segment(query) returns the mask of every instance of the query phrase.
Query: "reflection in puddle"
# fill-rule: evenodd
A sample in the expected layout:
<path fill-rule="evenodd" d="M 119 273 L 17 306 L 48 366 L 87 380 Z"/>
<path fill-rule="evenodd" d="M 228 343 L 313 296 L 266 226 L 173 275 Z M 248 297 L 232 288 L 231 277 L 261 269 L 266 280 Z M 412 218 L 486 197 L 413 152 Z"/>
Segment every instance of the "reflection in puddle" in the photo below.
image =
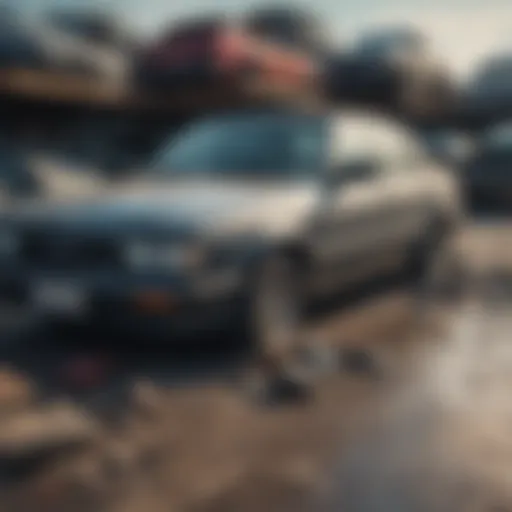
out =
<path fill-rule="evenodd" d="M 363 512 L 451 512 L 471 510 L 512 510 L 512 278 L 494 273 L 479 280 L 472 297 L 464 300 L 454 311 L 439 340 L 433 340 L 421 350 L 421 365 L 413 371 L 414 379 L 380 410 L 376 412 L 372 428 L 363 442 L 344 455 L 335 476 L 334 487 L 327 509 Z"/>

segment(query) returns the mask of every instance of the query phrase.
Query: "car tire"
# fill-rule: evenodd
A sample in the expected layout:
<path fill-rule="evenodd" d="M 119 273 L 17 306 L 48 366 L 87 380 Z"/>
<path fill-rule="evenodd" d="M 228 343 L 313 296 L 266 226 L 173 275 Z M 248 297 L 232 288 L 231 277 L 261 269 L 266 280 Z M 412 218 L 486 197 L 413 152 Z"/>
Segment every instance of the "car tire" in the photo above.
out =
<path fill-rule="evenodd" d="M 242 319 L 242 329 L 246 344 L 252 356 L 259 360 L 276 361 L 283 360 L 296 348 L 299 342 L 300 330 L 304 320 L 304 304 L 299 266 L 290 257 L 278 255 L 270 257 L 259 266 L 254 275 L 245 301 Z"/>
<path fill-rule="evenodd" d="M 453 231 L 439 227 L 431 229 L 422 242 L 413 250 L 408 267 L 408 276 L 411 280 L 415 295 L 422 300 L 432 300 L 457 299 L 462 295 L 464 286 L 464 271 L 462 262 L 456 249 L 455 237 Z"/>

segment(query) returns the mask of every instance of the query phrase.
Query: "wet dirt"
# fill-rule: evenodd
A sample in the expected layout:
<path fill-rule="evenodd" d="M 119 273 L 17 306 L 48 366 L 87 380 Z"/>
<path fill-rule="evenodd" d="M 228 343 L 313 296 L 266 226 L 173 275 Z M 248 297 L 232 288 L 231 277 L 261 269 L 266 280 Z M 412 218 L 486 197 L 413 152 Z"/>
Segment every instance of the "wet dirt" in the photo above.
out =
<path fill-rule="evenodd" d="M 419 322 L 417 306 L 409 290 L 394 286 L 385 286 L 380 291 L 347 299 L 341 308 L 326 315 L 315 331 L 315 339 L 331 354 L 338 348 L 370 354 L 380 371 L 376 374 L 346 361 L 314 376 L 311 399 L 270 407 L 254 400 L 247 388 L 238 355 L 217 354 L 213 349 L 181 355 L 167 350 L 141 352 L 130 347 L 96 353 L 97 386 L 81 393 L 63 387 L 63 369 L 69 361 L 69 354 L 40 347 L 29 353 L 10 347 L 9 363 L 35 381 L 41 405 L 61 394 L 102 426 L 93 441 L 71 453 L 64 454 L 35 471 L 0 486 L 0 511 L 51 510 L 131 511 L 236 512 L 337 509 L 338 491 L 357 478 L 351 503 L 360 506 L 348 510 L 378 510 L 358 501 L 357 488 L 366 496 L 372 484 L 373 496 L 383 498 L 403 480 L 404 468 L 410 468 L 403 457 L 393 485 L 378 472 L 399 452 L 405 452 L 421 467 L 425 452 L 403 447 L 418 444 L 418 438 L 407 433 L 416 432 L 422 441 L 435 438 L 428 419 L 435 417 L 425 396 L 448 396 L 449 382 L 460 359 L 457 350 L 467 350 L 466 343 L 453 341 L 457 338 L 464 340 L 482 325 L 471 303 L 443 305 L 439 314 L 427 321 Z M 512 249 L 512 230 L 495 226 L 474 227 L 464 242 L 464 254 L 471 254 L 473 268 L 478 268 L 481 283 L 499 270 L 506 275 L 509 259 L 499 252 L 504 265 L 498 265 L 490 248 L 508 237 Z M 412 396 L 421 397 L 416 415 L 408 407 Z M 453 318 L 471 318 L 473 323 L 455 326 Z M 373 443 L 366 442 L 376 426 L 387 435 L 373 435 Z M 374 482 L 390 483 L 385 491 Z M 423 391 L 428 388 L 439 390 L 430 394 Z M 461 425 L 462 416 L 452 415 Z M 494 362 L 488 364 L 492 375 Z"/>

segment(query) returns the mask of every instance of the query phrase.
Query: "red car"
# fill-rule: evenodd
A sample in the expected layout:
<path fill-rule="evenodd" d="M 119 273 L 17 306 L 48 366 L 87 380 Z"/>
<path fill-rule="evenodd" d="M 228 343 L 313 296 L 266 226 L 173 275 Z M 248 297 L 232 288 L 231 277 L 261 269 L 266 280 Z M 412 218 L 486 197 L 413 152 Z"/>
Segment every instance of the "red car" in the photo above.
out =
<path fill-rule="evenodd" d="M 317 74 L 316 65 L 312 58 L 300 51 L 268 41 L 260 36 L 254 35 L 247 29 L 232 25 L 223 20 L 205 20 L 182 25 L 176 30 L 160 38 L 144 51 L 137 66 L 137 83 L 145 89 L 164 91 L 192 86 L 218 85 L 226 87 L 243 87 L 248 84 L 284 88 L 290 91 L 301 91 L 314 86 Z"/>

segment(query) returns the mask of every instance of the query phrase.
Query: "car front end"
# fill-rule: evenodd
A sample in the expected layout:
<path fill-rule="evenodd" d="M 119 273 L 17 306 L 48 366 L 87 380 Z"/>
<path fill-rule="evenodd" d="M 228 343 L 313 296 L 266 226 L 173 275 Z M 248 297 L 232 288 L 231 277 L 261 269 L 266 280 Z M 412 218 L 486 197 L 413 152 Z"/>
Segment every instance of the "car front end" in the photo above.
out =
<path fill-rule="evenodd" d="M 231 327 L 230 321 L 244 294 L 249 261 L 241 252 L 240 245 L 235 244 L 233 251 L 209 246 L 205 241 L 187 234 L 146 237 L 141 236 L 101 234 L 79 230 L 62 230 L 57 225 L 31 226 L 3 222 L 0 234 L 0 292 L 3 298 L 18 303 L 44 321 L 70 323 L 80 326 L 98 326 L 108 331 L 115 331 L 127 334 L 164 334 L 179 339 L 204 334 Z"/>
<path fill-rule="evenodd" d="M 206 334 L 232 327 L 242 317 L 238 313 L 249 293 L 255 268 L 275 246 L 300 234 L 302 227 L 319 198 L 319 188 L 310 170 L 322 158 L 324 118 L 297 116 L 287 112 L 228 113 L 199 120 L 163 146 L 143 176 L 102 188 L 14 205 L 0 216 L 0 295 L 5 299 L 17 300 L 43 319 L 112 327 L 130 333 L 141 327 L 140 333 L 146 334 L 164 326 L 163 332 L 176 338 L 200 332 Z"/>

